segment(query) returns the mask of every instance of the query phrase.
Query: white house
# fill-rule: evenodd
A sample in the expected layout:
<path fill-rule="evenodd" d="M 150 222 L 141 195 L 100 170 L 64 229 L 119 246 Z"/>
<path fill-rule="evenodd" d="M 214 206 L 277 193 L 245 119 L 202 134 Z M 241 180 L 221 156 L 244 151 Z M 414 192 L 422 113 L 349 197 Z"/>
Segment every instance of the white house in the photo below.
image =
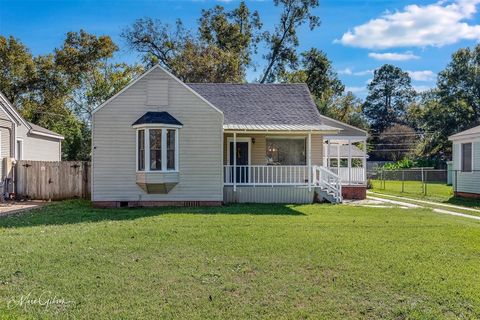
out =
<path fill-rule="evenodd" d="M 480 198 L 480 126 L 476 126 L 476 127 L 460 132 L 449 137 L 449 139 L 453 144 L 453 148 L 452 156 L 453 160 L 452 171 L 452 182 L 455 195 L 465 197 Z"/>
<path fill-rule="evenodd" d="M 323 199 L 338 203 L 344 198 L 364 198 L 366 189 L 365 169 L 366 157 L 365 149 L 352 148 L 356 144 L 364 148 L 367 135 L 365 131 L 320 115 L 306 84 L 185 84 L 160 66 L 155 66 L 96 109 L 93 114 L 92 201 L 98 206 L 211 205 L 233 202 L 265 202 L 307 203 Z M 342 160 L 341 177 L 327 165 L 335 155 L 331 152 L 323 153 L 325 145 L 344 144 L 346 159 Z"/>

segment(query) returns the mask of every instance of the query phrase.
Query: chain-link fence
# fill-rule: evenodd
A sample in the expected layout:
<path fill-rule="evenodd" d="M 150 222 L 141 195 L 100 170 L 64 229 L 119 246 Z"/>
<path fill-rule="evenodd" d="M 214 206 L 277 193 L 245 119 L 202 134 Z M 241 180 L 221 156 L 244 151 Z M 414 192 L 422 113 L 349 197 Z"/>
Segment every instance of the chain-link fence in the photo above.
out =
<path fill-rule="evenodd" d="M 448 174 L 447 170 L 441 170 L 429 168 L 414 168 L 416 169 L 394 170 L 384 170 L 380 169 L 367 172 L 367 176 L 373 189 L 416 195 L 450 196 L 452 192 L 451 187 L 447 186 L 447 182 Z"/>

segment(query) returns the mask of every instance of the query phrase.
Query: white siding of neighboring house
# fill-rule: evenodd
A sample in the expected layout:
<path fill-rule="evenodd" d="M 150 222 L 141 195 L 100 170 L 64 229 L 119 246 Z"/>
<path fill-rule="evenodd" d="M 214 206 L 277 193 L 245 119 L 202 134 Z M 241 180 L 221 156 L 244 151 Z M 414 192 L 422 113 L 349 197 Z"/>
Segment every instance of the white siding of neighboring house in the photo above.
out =
<path fill-rule="evenodd" d="M 14 124 L 9 118 L 5 112 L 0 107 L 0 174 L 2 181 L 4 177 L 3 172 L 3 158 L 11 156 L 11 134 L 14 134 Z"/>
<path fill-rule="evenodd" d="M 50 161 L 61 161 L 61 140 L 38 135 L 30 134 L 28 133 L 28 129 L 22 124 L 17 127 L 17 139 L 23 139 L 23 154 L 22 159 L 25 160 Z"/>
<path fill-rule="evenodd" d="M 454 188 L 455 191 L 460 192 L 473 193 L 480 194 L 480 137 L 472 140 L 458 141 L 453 141 L 453 169 L 454 171 L 452 176 Z M 473 142 L 472 146 L 473 148 L 473 172 L 461 172 L 461 162 L 460 147 L 462 143 L 467 143 L 469 142 Z"/>
<path fill-rule="evenodd" d="M 93 149 L 92 201 L 223 201 L 222 151 L 222 133 L 223 115 L 159 68 L 156 68 L 96 112 L 93 117 Z M 183 128 L 179 129 L 179 182 L 168 194 L 147 194 L 136 183 L 136 130 L 130 126 L 147 111 L 166 111 L 183 123 Z M 168 97 L 147 95 L 147 90 L 153 84 L 159 86 L 158 93 L 168 93 Z M 158 106 L 146 105 L 158 102 Z"/>

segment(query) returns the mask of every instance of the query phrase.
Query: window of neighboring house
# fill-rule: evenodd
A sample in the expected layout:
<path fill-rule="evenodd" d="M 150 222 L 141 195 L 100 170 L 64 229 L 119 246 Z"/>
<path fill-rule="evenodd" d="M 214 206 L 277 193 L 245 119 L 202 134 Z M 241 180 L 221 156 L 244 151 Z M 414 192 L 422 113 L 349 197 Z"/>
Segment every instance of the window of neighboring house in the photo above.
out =
<path fill-rule="evenodd" d="M 472 155 L 473 157 L 472 148 L 472 143 L 464 143 L 462 144 L 461 145 L 461 171 L 464 172 L 472 172 L 472 161 L 473 163 Z"/>
<path fill-rule="evenodd" d="M 18 160 L 22 160 L 23 158 L 23 141 L 21 140 L 17 140 L 16 143 L 16 153 L 15 158 Z"/>
<path fill-rule="evenodd" d="M 145 130 L 139 130 L 137 131 L 138 147 L 137 170 L 142 171 L 145 169 Z"/>
<path fill-rule="evenodd" d="M 178 170 L 178 129 L 174 128 L 145 128 L 141 129 L 137 129 L 137 171 L 174 171 Z"/>
<path fill-rule="evenodd" d="M 306 142 L 305 138 L 266 138 L 266 153 L 267 159 L 269 164 L 278 165 L 306 165 Z"/>

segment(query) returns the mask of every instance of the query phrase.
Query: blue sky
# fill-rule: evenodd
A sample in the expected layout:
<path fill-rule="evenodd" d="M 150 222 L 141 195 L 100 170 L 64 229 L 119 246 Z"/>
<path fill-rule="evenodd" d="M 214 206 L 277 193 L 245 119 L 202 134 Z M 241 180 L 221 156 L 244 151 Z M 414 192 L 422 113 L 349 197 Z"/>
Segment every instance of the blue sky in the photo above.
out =
<path fill-rule="evenodd" d="M 446 66 L 452 53 L 459 48 L 475 45 L 480 38 L 479 14 L 480 0 L 430 1 L 402 1 L 376 0 L 366 1 L 344 0 L 324 0 L 314 12 L 322 19 L 322 25 L 314 31 L 302 27 L 299 34 L 301 44 L 300 51 L 315 47 L 325 51 L 348 89 L 361 97 L 365 97 L 366 85 L 372 77 L 371 71 L 385 63 L 392 63 L 411 73 L 414 85 L 419 91 L 434 86 L 437 73 Z M 123 29 L 138 18 L 148 16 L 160 19 L 166 22 L 173 22 L 180 17 L 188 27 L 194 28 L 202 8 L 209 8 L 217 4 L 232 8 L 238 5 L 238 1 L 190 0 L 81 0 L 29 0 L 0 0 L 0 33 L 17 37 L 30 48 L 33 54 L 43 54 L 51 52 L 56 46 L 60 46 L 66 32 L 84 29 L 94 34 L 109 34 L 122 49 L 116 60 L 131 62 L 139 60 L 138 54 L 128 51 L 119 35 Z M 258 10 L 266 28 L 273 29 L 280 12 L 269 0 L 259 1 L 247 1 L 249 8 Z M 252 71 L 247 75 L 251 82 L 259 73 Z M 262 59 L 257 56 L 258 70 L 262 70 Z"/>

